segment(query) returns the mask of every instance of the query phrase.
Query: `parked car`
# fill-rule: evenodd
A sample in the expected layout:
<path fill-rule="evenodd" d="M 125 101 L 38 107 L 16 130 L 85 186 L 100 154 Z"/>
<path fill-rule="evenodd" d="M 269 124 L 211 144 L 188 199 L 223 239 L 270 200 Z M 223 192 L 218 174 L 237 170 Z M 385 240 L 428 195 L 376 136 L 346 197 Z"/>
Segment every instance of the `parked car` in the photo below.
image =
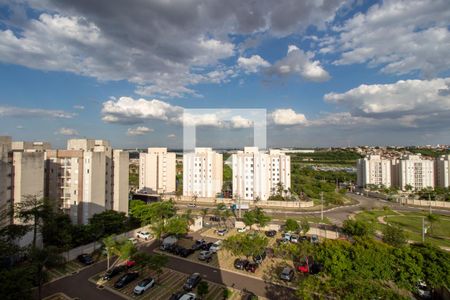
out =
<path fill-rule="evenodd" d="M 216 230 L 216 234 L 220 236 L 225 236 L 228 232 L 229 231 L 225 228 L 221 229 Z"/>
<path fill-rule="evenodd" d="M 186 206 L 189 207 L 195 208 L 196 206 L 196 204 L 194 203 L 190 203 Z"/>
<path fill-rule="evenodd" d="M 280 275 L 280 279 L 286 281 L 291 281 L 293 279 L 294 275 L 294 270 L 290 267 L 285 267 L 282 271 Z"/>
<path fill-rule="evenodd" d="M 216 222 L 220 222 L 220 218 L 217 216 L 212 216 L 208 219 L 211 221 Z"/>
<path fill-rule="evenodd" d="M 179 245 L 174 245 L 174 246 L 170 248 L 170 252 L 176 255 L 180 255 L 183 250 L 184 252 L 185 248 Z"/>
<path fill-rule="evenodd" d="M 258 264 L 249 262 L 245 267 L 245 270 L 249 272 L 255 273 L 256 269 L 258 268 Z"/>
<path fill-rule="evenodd" d="M 155 285 L 155 281 L 153 278 L 149 277 L 139 282 L 134 289 L 134 291 L 133 291 L 135 295 L 140 295 L 144 293 L 146 291 L 151 288 Z"/>
<path fill-rule="evenodd" d="M 182 257 L 187 257 L 195 252 L 195 250 L 190 248 L 185 248 L 181 250 L 179 254 Z"/>
<path fill-rule="evenodd" d="M 122 288 L 131 282 L 139 277 L 139 273 L 137 272 L 130 272 L 123 275 L 118 279 L 114 285 L 114 287 L 118 289 Z"/>
<path fill-rule="evenodd" d="M 288 242 L 289 242 L 291 237 L 291 233 L 283 233 L 282 235 L 282 239 Z"/>
<path fill-rule="evenodd" d="M 206 244 L 206 241 L 203 239 L 199 239 L 201 240 L 196 240 L 194 244 L 193 244 L 191 248 L 194 250 L 197 250 L 202 248 L 202 246 Z"/>
<path fill-rule="evenodd" d="M 200 252 L 198 258 L 201 261 L 209 261 L 211 260 L 214 253 L 214 252 L 209 251 L 205 250 L 204 250 Z"/>
<path fill-rule="evenodd" d="M 310 273 L 314 264 L 314 260 L 312 256 L 306 256 L 302 258 L 297 262 L 294 262 L 298 271 L 302 273 Z"/>
<path fill-rule="evenodd" d="M 138 241 L 137 239 L 132 237 L 132 238 L 127 239 L 134 245 L 135 245 L 139 242 Z"/>
<path fill-rule="evenodd" d="M 212 242 L 208 242 L 210 243 L 206 243 L 201 246 L 201 249 L 204 250 L 209 250 L 214 243 Z"/>
<path fill-rule="evenodd" d="M 178 300 L 186 293 L 183 291 L 181 292 L 173 293 L 170 298 L 169 300 Z"/>
<path fill-rule="evenodd" d="M 116 266 L 106 271 L 105 275 L 103 277 L 104 280 L 110 280 L 117 275 L 123 272 L 127 269 L 126 265 L 118 265 L 120 266 Z"/>
<path fill-rule="evenodd" d="M 313 234 L 312 236 L 311 234 L 311 243 L 317 244 L 318 242 L 319 244 L 319 236 L 317 234 Z"/>
<path fill-rule="evenodd" d="M 240 227 L 242 228 L 237 228 L 237 232 L 240 233 L 246 232 L 247 230 L 247 228 L 245 227 Z"/>
<path fill-rule="evenodd" d="M 186 293 L 182 295 L 178 300 L 195 300 L 197 299 L 196 294 L 192 293 Z"/>
<path fill-rule="evenodd" d="M 137 234 L 137 238 L 142 238 L 140 239 L 148 240 L 152 238 L 152 235 L 147 231 L 138 231 Z"/>
<path fill-rule="evenodd" d="M 268 237 L 274 237 L 276 235 L 276 231 L 274 230 L 267 230 L 269 231 L 265 231 L 265 235 Z"/>
<path fill-rule="evenodd" d="M 193 289 L 198 285 L 201 280 L 201 276 L 200 273 L 192 273 L 187 279 L 184 285 L 183 284 L 183 289 L 187 291 L 191 291 Z"/>
<path fill-rule="evenodd" d="M 80 254 L 79 256 L 78 254 L 77 260 L 81 263 L 85 265 L 89 265 L 93 264 L 94 261 L 91 255 L 87 254 Z"/>
<path fill-rule="evenodd" d="M 292 234 L 290 237 L 290 242 L 294 243 L 298 243 L 299 241 L 299 235 L 295 234 Z"/>
<path fill-rule="evenodd" d="M 258 264 L 261 264 L 266 257 L 266 252 L 264 251 L 260 254 L 254 255 L 253 257 L 253 261 Z"/>
<path fill-rule="evenodd" d="M 127 260 L 125 264 L 127 268 L 131 268 L 135 266 L 136 264 L 137 263 L 133 260 Z"/>
<path fill-rule="evenodd" d="M 246 266 L 249 262 L 249 261 L 245 259 L 241 259 L 237 258 L 234 262 L 234 266 L 235 268 L 240 270 L 244 270 Z"/>
<path fill-rule="evenodd" d="M 222 245 L 222 241 L 221 240 L 217 240 L 219 241 L 214 242 L 209 249 L 209 251 L 214 252 L 214 253 L 221 249 Z"/>
<path fill-rule="evenodd" d="M 308 241 L 311 239 L 307 236 L 300 236 L 299 241 L 299 242 Z"/>

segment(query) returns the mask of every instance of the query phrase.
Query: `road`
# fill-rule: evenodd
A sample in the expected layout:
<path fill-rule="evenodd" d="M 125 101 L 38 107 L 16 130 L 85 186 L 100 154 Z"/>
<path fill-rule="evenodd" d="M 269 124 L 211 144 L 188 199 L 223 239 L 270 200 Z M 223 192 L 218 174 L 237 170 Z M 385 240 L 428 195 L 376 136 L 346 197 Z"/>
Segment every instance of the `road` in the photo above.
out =
<path fill-rule="evenodd" d="M 169 256 L 169 262 L 167 266 L 169 268 L 183 273 L 190 274 L 194 272 L 199 272 L 206 279 L 213 282 L 236 288 L 241 290 L 246 289 L 254 293 L 259 296 L 263 296 L 269 299 L 295 299 L 293 290 L 283 287 L 271 284 L 255 278 L 223 270 L 219 270 L 205 265 Z M 90 277 L 106 269 L 106 262 L 104 261 L 82 270 L 79 274 L 69 276 L 45 285 L 42 290 L 43 297 L 49 296 L 58 292 L 62 292 L 72 298 L 101 300 L 102 299 L 124 299 L 119 296 L 106 290 L 98 289 L 95 284 L 88 281 Z M 141 251 L 152 253 L 156 246 L 156 243 L 150 243 L 140 248 Z"/>

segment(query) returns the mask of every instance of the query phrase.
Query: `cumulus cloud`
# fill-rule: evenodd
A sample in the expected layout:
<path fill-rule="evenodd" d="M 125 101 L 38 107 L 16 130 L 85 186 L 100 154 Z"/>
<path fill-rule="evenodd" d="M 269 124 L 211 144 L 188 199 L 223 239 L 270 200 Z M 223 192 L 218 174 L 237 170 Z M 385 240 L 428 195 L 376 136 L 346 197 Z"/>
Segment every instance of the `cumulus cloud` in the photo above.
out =
<path fill-rule="evenodd" d="M 249 128 L 253 127 L 253 122 L 250 120 L 239 115 L 235 116 L 233 116 L 231 120 L 231 126 L 234 128 Z"/>
<path fill-rule="evenodd" d="M 0 106 L 0 116 L 5 117 L 19 117 L 42 118 L 56 118 L 67 119 L 74 118 L 75 114 L 67 112 L 60 110 L 51 110 L 31 108 L 24 108 L 9 106 Z"/>
<path fill-rule="evenodd" d="M 294 75 L 298 75 L 306 80 L 320 82 L 325 81 L 330 79 L 330 76 L 327 71 L 323 68 L 318 60 L 314 60 L 314 54 L 310 52 L 306 53 L 294 45 L 290 45 L 286 56 L 280 60 L 274 63 L 272 67 L 269 70 L 269 74 L 275 74 L 281 76 Z"/>
<path fill-rule="evenodd" d="M 14 24 L 17 30 L 0 30 L 0 61 L 42 70 L 66 71 L 103 80 L 127 80 L 137 85 L 137 91 L 140 95 L 178 97 L 196 94 L 193 87 L 200 83 L 218 83 L 217 78 L 206 75 L 211 71 L 215 71 L 221 60 L 233 57 L 236 47 L 230 39 L 229 34 L 249 35 L 255 33 L 263 33 L 268 35 L 283 36 L 302 31 L 312 24 L 321 27 L 332 18 L 344 1 L 334 1 L 328 2 L 280 0 L 275 7 L 270 0 L 243 3 L 239 0 L 224 1 L 218 0 L 211 1 L 191 0 L 182 3 L 167 1 L 142 1 L 127 3 L 120 1 L 101 0 L 94 6 L 90 3 L 82 1 L 54 0 L 28 1 L 34 14 L 24 12 L 28 7 L 24 7 L 23 15 L 38 15 L 35 19 L 23 20 Z M 120 22 L 111 22 L 111 16 L 120 16 Z M 228 72 L 221 75 L 231 76 Z M 4 19 L 4 23 L 13 21 Z"/>
<path fill-rule="evenodd" d="M 128 128 L 127 133 L 128 136 L 135 136 L 144 135 L 150 132 L 153 132 L 153 129 L 143 126 L 139 126 L 135 128 Z"/>
<path fill-rule="evenodd" d="M 74 105 L 73 108 L 79 110 L 83 110 L 86 108 L 82 105 Z"/>
<path fill-rule="evenodd" d="M 56 132 L 54 133 L 57 134 L 67 136 L 75 136 L 79 135 L 78 131 L 72 128 L 68 128 L 62 127 Z"/>
<path fill-rule="evenodd" d="M 430 80 L 401 80 L 391 84 L 378 84 L 368 85 L 364 84 L 343 93 L 328 93 L 323 97 L 328 102 L 346 106 L 351 109 L 354 113 L 362 115 L 379 116 L 383 117 L 387 115 L 394 116 L 398 116 L 408 114 L 418 114 L 440 112 L 450 109 L 450 96 L 440 91 L 447 89 L 450 84 L 450 78 L 439 78 Z"/>
<path fill-rule="evenodd" d="M 251 55 L 253 56 L 247 58 L 245 57 L 239 57 L 237 63 L 238 61 L 238 66 L 248 73 L 254 73 L 258 72 L 260 68 L 266 68 L 270 66 L 270 63 L 263 59 L 261 56 L 257 55 Z"/>
<path fill-rule="evenodd" d="M 285 108 L 287 109 L 277 109 L 271 113 L 271 116 L 274 124 L 279 125 L 293 125 L 306 124 L 307 120 L 304 114 L 298 113 L 296 113 L 293 109 L 289 108 Z"/>
<path fill-rule="evenodd" d="M 171 138 L 176 138 L 176 135 L 174 134 L 170 134 L 166 137 Z"/>
<path fill-rule="evenodd" d="M 450 6 L 447 0 L 437 0 L 427 1 L 417 0 L 409 1 L 387 0 L 371 6 L 365 14 L 359 13 L 339 26 L 335 26 L 334 31 L 339 35 L 335 38 L 328 36 L 321 42 L 321 52 L 333 52 L 340 53 L 340 57 L 333 63 L 339 65 L 358 63 L 368 63 L 370 67 L 381 66 L 382 73 L 403 74 L 419 71 L 427 77 L 431 77 L 442 71 L 450 69 L 450 59 L 448 52 L 450 45 L 450 32 L 448 26 L 450 11 Z"/>

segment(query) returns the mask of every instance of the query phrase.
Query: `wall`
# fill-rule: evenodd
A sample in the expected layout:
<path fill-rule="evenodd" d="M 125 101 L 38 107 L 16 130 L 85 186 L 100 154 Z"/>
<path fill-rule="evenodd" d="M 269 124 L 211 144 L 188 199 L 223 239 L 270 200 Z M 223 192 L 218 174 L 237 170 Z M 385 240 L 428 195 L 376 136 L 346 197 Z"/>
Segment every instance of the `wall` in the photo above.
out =
<path fill-rule="evenodd" d="M 240 204 L 247 204 L 251 207 L 257 206 L 260 207 L 271 207 L 298 208 L 302 208 L 313 207 L 314 205 L 313 201 L 263 201 L 253 202 L 255 201 L 242 200 Z M 225 205 L 229 205 L 233 204 L 238 203 L 237 201 L 232 199 L 226 198 L 209 198 L 199 197 L 193 202 L 193 197 L 181 196 L 179 200 L 174 198 L 175 202 L 182 202 L 191 203 L 195 202 L 198 204 L 217 204 L 224 203 Z M 172 197 L 166 195 L 163 199 L 167 200 Z"/>
<path fill-rule="evenodd" d="M 409 205 L 423 206 L 430 207 L 435 207 L 450 208 L 450 202 L 440 201 L 435 201 L 421 200 L 417 200 L 403 199 L 405 200 L 401 200 L 401 203 Z"/>

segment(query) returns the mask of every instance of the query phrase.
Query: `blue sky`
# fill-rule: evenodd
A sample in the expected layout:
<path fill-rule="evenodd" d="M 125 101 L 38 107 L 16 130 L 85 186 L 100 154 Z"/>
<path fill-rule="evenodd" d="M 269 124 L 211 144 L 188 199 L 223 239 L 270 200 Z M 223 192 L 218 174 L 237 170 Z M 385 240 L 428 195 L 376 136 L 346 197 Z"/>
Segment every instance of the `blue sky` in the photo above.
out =
<path fill-rule="evenodd" d="M 450 7 L 446 0 L 426 1 L 303 1 L 285 0 L 274 2 L 269 0 L 251 1 L 188 0 L 181 3 L 177 1 L 95 1 L 74 1 L 0 0 L 0 135 L 12 135 L 15 140 L 47 140 L 57 147 L 64 147 L 67 139 L 75 137 L 103 138 L 111 141 L 114 146 L 128 148 L 155 146 L 182 147 L 183 108 L 219 109 L 217 115 L 199 116 L 189 119 L 198 126 L 198 144 L 216 147 L 242 147 L 252 140 L 252 123 L 237 115 L 236 120 L 220 121 L 220 108 L 262 108 L 267 110 L 267 140 L 269 146 L 301 147 L 363 145 L 414 145 L 448 143 L 450 135 L 450 55 Z"/>

